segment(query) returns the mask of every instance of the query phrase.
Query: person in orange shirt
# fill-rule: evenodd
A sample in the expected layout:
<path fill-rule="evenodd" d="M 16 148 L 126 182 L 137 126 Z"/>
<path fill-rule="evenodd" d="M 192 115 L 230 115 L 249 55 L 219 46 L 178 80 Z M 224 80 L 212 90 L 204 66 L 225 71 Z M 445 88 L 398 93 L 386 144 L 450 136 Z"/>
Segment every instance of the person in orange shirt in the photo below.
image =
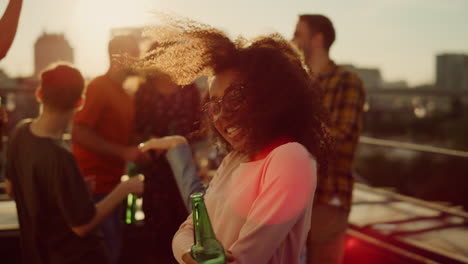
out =
<path fill-rule="evenodd" d="M 128 59 L 136 58 L 139 54 L 138 43 L 132 36 L 116 36 L 109 43 L 110 68 L 107 73 L 92 80 L 87 87 L 85 96 L 86 100 L 83 109 L 75 114 L 72 129 L 72 149 L 81 171 L 93 194 L 96 202 L 105 198 L 109 193 L 120 181 L 120 176 L 125 173 L 126 162 L 136 160 L 141 153 L 135 145 L 131 145 L 130 139 L 133 129 L 135 110 L 132 96 L 125 91 L 122 85 L 125 80 L 132 72 Z M 121 213 L 121 208 L 117 208 L 103 223 L 102 228 L 112 259 L 112 263 L 117 263 L 122 240 Z"/>

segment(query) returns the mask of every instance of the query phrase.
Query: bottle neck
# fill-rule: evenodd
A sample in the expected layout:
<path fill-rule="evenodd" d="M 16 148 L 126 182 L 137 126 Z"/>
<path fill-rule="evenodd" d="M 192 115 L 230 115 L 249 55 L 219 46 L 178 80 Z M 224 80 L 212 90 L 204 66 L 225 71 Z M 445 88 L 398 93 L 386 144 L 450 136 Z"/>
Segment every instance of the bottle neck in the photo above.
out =
<path fill-rule="evenodd" d="M 203 199 L 193 199 L 192 202 L 192 209 L 193 214 L 192 214 L 194 226 L 194 243 L 197 245 L 201 245 L 205 239 L 217 239 L 211 225 L 210 219 L 209 219 L 206 207 Z"/>
<path fill-rule="evenodd" d="M 140 172 L 140 168 L 133 162 L 129 162 L 127 166 L 127 175 L 130 177 L 132 177 L 139 174 Z"/>

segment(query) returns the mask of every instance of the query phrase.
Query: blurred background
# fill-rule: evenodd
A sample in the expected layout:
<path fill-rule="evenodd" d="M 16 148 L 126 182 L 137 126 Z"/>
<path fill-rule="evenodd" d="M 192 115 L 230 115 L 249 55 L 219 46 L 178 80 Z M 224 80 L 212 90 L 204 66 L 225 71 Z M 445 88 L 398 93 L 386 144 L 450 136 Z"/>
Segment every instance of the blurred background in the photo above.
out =
<path fill-rule="evenodd" d="M 43 0 L 39 1 L 24 1 L 16 37 L 8 55 L 0 63 L 0 94 L 8 112 L 9 121 L 3 131 L 3 141 L 7 141 L 9 131 L 20 119 L 37 116 L 38 106 L 33 92 L 38 84 L 37 74 L 51 63 L 59 60 L 73 62 L 88 80 L 104 73 L 108 67 L 107 43 L 112 36 L 124 33 L 134 34 L 141 42 L 142 52 L 147 48 L 150 38 L 141 34 L 146 27 L 157 23 L 153 10 L 185 16 L 212 25 L 225 31 L 232 37 L 241 35 L 248 37 L 279 31 L 286 39 L 292 38 L 299 14 L 310 13 L 324 14 L 333 21 L 337 34 L 337 39 L 331 50 L 331 56 L 337 64 L 343 65 L 360 76 L 364 83 L 367 94 L 362 135 L 357 154 L 355 176 L 359 183 L 355 205 L 350 220 L 356 240 L 347 241 L 356 254 L 347 253 L 347 263 L 369 263 L 370 250 L 361 254 L 355 247 L 358 240 L 384 249 L 383 244 L 401 250 L 442 263 L 468 263 L 468 232 L 467 228 L 468 192 L 468 31 L 468 1 L 462 0 L 358 0 L 352 1 L 324 0 L 293 0 L 289 1 L 265 0 L 250 1 L 246 0 L 229 1 L 211 0 L 184 1 L 180 0 Z M 421 217 L 438 223 L 433 225 L 417 223 Z M 424 263 L 417 258 L 394 263 Z M 9 1 L 0 0 L 0 15 Z M 433 210 L 433 214 L 418 213 L 418 208 Z M 394 207 L 396 200 L 408 206 L 403 209 Z M 368 236 L 376 240 L 376 246 L 361 236 Z M 200 84 L 199 89 L 203 92 L 207 87 Z M 368 262 L 358 258 L 366 255 Z M 401 223 L 410 224 L 405 230 Z"/>

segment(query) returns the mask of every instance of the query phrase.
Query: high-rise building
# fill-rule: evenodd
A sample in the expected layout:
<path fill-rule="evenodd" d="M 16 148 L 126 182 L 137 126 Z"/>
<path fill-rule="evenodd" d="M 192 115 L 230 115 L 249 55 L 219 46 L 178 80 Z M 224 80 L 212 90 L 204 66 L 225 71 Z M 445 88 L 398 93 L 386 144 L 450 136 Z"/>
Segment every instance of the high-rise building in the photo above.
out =
<path fill-rule="evenodd" d="M 64 34 L 51 34 L 43 33 L 37 40 L 34 47 L 35 65 L 35 76 L 37 77 L 41 71 L 48 67 L 52 63 L 60 61 L 64 61 L 72 63 L 74 62 L 73 49 L 65 38 Z"/>
<path fill-rule="evenodd" d="M 368 89 L 377 89 L 382 87 L 383 82 L 381 74 L 379 69 L 377 68 L 364 68 L 356 67 L 350 64 L 344 64 L 343 67 L 349 71 L 356 73 L 359 76 L 363 83 L 365 88 Z"/>
<path fill-rule="evenodd" d="M 5 88 L 14 88 L 16 85 L 16 80 L 11 78 L 1 69 L 0 70 L 0 89 Z"/>
<path fill-rule="evenodd" d="M 468 90 L 468 55 L 462 54 L 441 54 L 436 56 L 436 86 L 438 89 L 451 90 Z"/>

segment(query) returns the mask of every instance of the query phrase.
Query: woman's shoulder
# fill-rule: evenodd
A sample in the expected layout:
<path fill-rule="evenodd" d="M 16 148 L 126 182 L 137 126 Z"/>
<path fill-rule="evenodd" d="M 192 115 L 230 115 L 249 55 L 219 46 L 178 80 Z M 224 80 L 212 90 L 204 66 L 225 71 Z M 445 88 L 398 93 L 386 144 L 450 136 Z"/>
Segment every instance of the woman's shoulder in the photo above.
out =
<path fill-rule="evenodd" d="M 311 155 L 304 145 L 297 142 L 289 142 L 281 145 L 277 147 L 267 156 L 266 161 L 271 165 L 275 166 L 284 167 L 282 166 L 292 167 L 296 166 L 298 168 L 313 165 L 312 167 L 316 167 L 316 158 Z"/>
<path fill-rule="evenodd" d="M 305 147 L 301 144 L 297 142 L 290 142 L 281 145 L 277 147 L 270 152 L 269 157 L 273 157 L 276 156 L 293 158 L 302 157 L 312 157 L 311 155 Z"/>

